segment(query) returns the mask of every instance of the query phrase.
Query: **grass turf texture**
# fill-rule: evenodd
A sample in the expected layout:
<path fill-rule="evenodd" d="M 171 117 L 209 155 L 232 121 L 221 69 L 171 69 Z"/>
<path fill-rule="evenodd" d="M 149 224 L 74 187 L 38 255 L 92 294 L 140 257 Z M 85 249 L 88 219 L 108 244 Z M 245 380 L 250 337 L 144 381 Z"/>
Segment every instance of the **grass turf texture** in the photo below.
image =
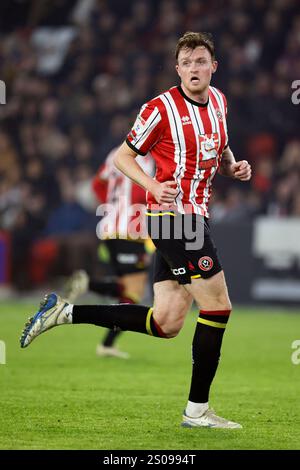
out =
<path fill-rule="evenodd" d="M 20 349 L 18 340 L 24 323 L 29 315 L 36 311 L 36 306 L 7 302 L 0 307 L 0 339 L 6 342 L 7 365 L 0 365 L 1 414 L 0 427 L 0 449 L 135 449 L 300 449 L 300 404 L 299 399 L 300 367 L 291 363 L 291 343 L 300 337 L 300 312 L 235 309 L 225 335 L 221 364 L 212 389 L 211 404 L 220 415 L 242 423 L 244 430 L 185 429 L 180 427 L 181 416 L 188 394 L 191 368 L 190 351 L 197 313 L 190 313 L 179 336 L 172 340 L 162 340 L 128 332 L 120 338 L 119 345 L 131 354 L 132 360 L 126 361 L 112 358 L 100 359 L 95 356 L 95 345 L 105 330 L 89 325 L 62 326 L 44 334 L 25 350 Z"/>

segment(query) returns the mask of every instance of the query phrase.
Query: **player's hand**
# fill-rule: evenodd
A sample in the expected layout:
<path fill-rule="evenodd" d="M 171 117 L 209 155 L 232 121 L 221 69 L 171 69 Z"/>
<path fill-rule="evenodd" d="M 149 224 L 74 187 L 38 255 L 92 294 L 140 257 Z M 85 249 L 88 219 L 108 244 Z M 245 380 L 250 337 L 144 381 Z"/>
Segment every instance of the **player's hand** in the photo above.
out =
<path fill-rule="evenodd" d="M 246 160 L 242 160 L 232 164 L 231 168 L 232 172 L 234 178 L 238 179 L 241 181 L 246 181 L 250 180 L 252 172 L 251 167 L 251 165 Z"/>
<path fill-rule="evenodd" d="M 156 200 L 159 204 L 165 204 L 165 203 L 169 204 L 173 203 L 178 193 L 177 185 L 175 181 L 165 181 L 167 182 L 159 183 L 157 181 L 157 184 L 154 189 L 152 193 Z"/>

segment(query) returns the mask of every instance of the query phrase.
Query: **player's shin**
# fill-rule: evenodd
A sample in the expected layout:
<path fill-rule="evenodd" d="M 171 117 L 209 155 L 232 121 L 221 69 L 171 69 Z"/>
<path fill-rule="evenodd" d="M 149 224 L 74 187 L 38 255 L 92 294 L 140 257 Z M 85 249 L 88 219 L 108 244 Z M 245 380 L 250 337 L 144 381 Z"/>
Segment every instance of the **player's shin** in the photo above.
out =
<path fill-rule="evenodd" d="M 113 330 L 109 329 L 106 334 L 101 344 L 106 348 L 112 348 L 117 338 L 119 337 L 122 332 L 121 330 Z M 126 299 L 125 297 L 120 297 L 120 303 L 122 303 L 135 304 L 134 300 L 129 298 Z"/>
<path fill-rule="evenodd" d="M 115 304 L 113 305 L 107 305 L 73 306 L 72 323 L 77 324 L 82 323 L 86 323 L 113 329 L 119 329 L 143 333 L 153 336 L 165 338 L 166 336 L 153 317 L 153 309 L 146 306 L 127 304 Z"/>
<path fill-rule="evenodd" d="M 209 390 L 218 366 L 223 336 L 231 310 L 213 311 L 205 311 L 201 310 L 194 335 L 192 348 L 193 364 L 192 377 L 189 398 L 189 405 L 194 415 L 197 414 L 197 404 L 207 405 L 209 396 Z"/>

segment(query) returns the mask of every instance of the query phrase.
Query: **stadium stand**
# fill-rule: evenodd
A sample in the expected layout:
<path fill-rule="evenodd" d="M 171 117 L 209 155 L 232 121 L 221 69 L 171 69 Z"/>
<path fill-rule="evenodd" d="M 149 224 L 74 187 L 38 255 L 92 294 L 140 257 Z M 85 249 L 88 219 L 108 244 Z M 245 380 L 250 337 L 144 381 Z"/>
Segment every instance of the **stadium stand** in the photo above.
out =
<path fill-rule="evenodd" d="M 3 282 L 11 281 L 18 289 L 28 288 L 44 281 L 49 273 L 68 274 L 86 260 L 89 242 L 95 235 L 96 218 L 95 213 L 96 202 L 93 198 L 90 184 L 95 172 L 109 151 L 123 140 L 141 104 L 178 81 L 170 55 L 179 35 L 188 30 L 211 31 L 214 36 L 221 63 L 212 83 L 226 92 L 229 106 L 230 145 L 239 159 L 248 159 L 254 170 L 252 182 L 243 189 L 239 183 L 229 189 L 226 179 L 217 177 L 215 194 L 211 206 L 211 212 L 215 221 L 249 222 L 259 215 L 282 217 L 300 215 L 300 164 L 299 107 L 291 102 L 292 82 L 300 77 L 300 18 L 296 0 L 255 1 L 237 0 L 224 1 L 172 0 L 130 1 L 80 0 L 76 2 L 63 0 L 51 2 L 27 1 L 0 2 L 0 79 L 6 83 L 7 103 L 0 106 L 0 208 L 1 260 L 6 263 L 9 251 L 11 269 L 3 270 Z M 83 247 L 73 264 L 57 265 L 58 254 L 67 247 L 71 251 Z M 42 262 L 47 268 L 45 272 L 38 269 Z"/>

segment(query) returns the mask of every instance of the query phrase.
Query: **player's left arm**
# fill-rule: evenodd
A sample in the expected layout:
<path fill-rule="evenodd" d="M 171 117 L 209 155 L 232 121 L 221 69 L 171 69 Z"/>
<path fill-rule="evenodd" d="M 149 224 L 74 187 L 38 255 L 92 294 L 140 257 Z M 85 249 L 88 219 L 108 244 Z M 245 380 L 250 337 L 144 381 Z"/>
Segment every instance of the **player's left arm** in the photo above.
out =
<path fill-rule="evenodd" d="M 234 179 L 238 179 L 242 181 L 246 181 L 250 180 L 251 176 L 251 165 L 246 160 L 236 161 L 232 151 L 228 145 L 223 152 L 221 161 L 219 169 L 219 172 L 221 175 L 230 177 Z"/>

